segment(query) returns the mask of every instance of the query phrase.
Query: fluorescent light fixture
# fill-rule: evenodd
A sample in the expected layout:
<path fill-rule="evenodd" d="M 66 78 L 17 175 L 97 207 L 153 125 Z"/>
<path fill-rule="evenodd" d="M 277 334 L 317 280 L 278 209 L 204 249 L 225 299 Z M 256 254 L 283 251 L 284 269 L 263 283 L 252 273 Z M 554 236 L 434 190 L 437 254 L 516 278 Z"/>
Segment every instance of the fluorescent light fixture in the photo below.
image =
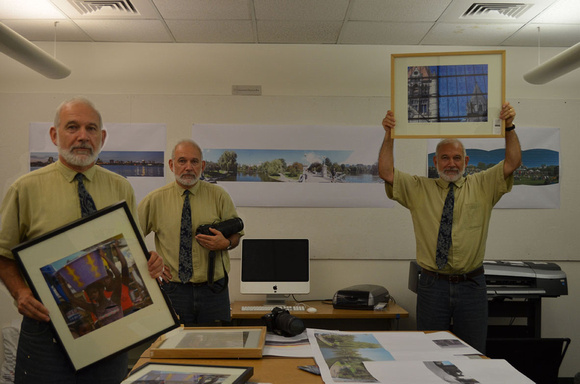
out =
<path fill-rule="evenodd" d="M 61 79 L 66 77 L 72 72 L 64 64 L 54 58 L 34 44 L 8 27 L 4 24 L 0 22 L 0 52 L 1 52 L 45 76 L 52 79 Z"/>
<path fill-rule="evenodd" d="M 544 84 L 561 76 L 579 67 L 580 67 L 580 43 L 578 43 L 550 59 L 524 75 L 524 79 L 531 84 L 538 84 L 536 85 Z"/>

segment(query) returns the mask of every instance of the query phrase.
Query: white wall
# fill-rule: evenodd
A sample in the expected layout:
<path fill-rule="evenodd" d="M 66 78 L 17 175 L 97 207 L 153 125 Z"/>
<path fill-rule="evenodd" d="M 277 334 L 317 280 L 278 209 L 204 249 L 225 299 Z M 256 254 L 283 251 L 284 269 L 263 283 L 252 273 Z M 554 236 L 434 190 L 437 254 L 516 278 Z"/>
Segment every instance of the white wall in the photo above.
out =
<path fill-rule="evenodd" d="M 259 124 L 374 125 L 380 130 L 380 122 L 390 104 L 390 53 L 473 50 L 468 47 L 245 45 L 127 44 L 64 43 L 58 46 L 58 58 L 72 68 L 72 75 L 64 80 L 49 80 L 2 55 L 0 63 L 0 197 L 16 178 L 28 171 L 28 123 L 34 121 L 51 121 L 58 102 L 72 95 L 83 94 L 92 99 L 100 109 L 106 122 L 163 123 L 167 125 L 167 152 L 178 139 L 190 136 L 192 123 Z M 530 48 L 507 48 L 506 97 L 516 106 L 518 131 L 522 135 L 526 127 L 556 127 L 561 129 L 561 208 L 552 210 L 496 210 L 492 216 L 487 255 L 489 259 L 551 260 L 557 262 L 568 275 L 569 295 L 543 301 L 542 332 L 543 337 L 569 337 L 573 340 L 559 376 L 570 377 L 580 370 L 580 332 L 577 327 L 579 286 L 575 283 L 580 275 L 579 238 L 576 228 L 580 211 L 576 196 L 580 183 L 580 174 L 575 170 L 580 161 L 577 145 L 580 141 L 580 71 L 573 72 L 544 86 L 533 86 L 523 82 L 522 75 L 537 65 L 537 50 Z M 311 293 L 300 299 L 327 299 L 338 289 L 355 284 L 366 283 L 383 285 L 411 315 L 410 319 L 401 321 L 401 328 L 414 328 L 415 295 L 407 289 L 408 263 L 414 256 L 414 242 L 410 215 L 399 205 L 392 209 L 270 208 L 238 208 L 250 237 L 310 237 L 313 257 L 313 283 Z M 423 174 L 426 140 L 397 140 L 397 166 L 412 173 Z M 253 299 L 239 294 L 239 249 L 232 251 L 231 294 L 234 300 Z M 263 97 L 231 96 L 231 85 L 262 85 Z M 542 48 L 542 61 L 562 51 Z M 380 143 L 369 143 L 369 151 L 378 151 Z M 11 300 L 0 298 L 0 306 L 12 305 Z M 50 45 L 41 46 L 51 53 Z"/>

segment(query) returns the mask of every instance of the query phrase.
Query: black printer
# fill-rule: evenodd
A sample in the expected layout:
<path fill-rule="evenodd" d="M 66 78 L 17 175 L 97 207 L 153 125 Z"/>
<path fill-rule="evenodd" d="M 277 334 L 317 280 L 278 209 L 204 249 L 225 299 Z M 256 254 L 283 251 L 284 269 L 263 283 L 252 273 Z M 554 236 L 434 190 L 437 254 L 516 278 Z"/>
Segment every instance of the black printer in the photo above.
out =
<path fill-rule="evenodd" d="M 386 288 L 376 285 L 363 284 L 348 287 L 340 290 L 335 293 L 333 299 L 333 307 L 337 309 L 352 309 L 373 310 L 378 303 L 388 303 L 390 296 Z"/>

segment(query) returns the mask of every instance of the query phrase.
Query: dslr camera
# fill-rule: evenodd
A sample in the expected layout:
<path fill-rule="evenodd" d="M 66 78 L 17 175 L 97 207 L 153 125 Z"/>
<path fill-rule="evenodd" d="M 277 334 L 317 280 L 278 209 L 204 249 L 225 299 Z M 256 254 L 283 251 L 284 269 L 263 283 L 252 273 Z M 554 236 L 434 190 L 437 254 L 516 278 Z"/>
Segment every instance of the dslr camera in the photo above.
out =
<path fill-rule="evenodd" d="M 263 316 L 262 318 L 266 324 L 267 330 L 281 336 L 288 337 L 295 336 L 301 333 L 305 330 L 305 326 L 302 320 L 290 314 L 289 310 L 282 309 L 276 306 L 270 313 Z"/>
<path fill-rule="evenodd" d="M 217 223 L 200 225 L 196 230 L 196 235 L 201 234 L 211 236 L 215 235 L 208 229 L 213 228 L 221 232 L 225 238 L 227 238 L 236 233 L 240 232 L 244 226 L 243 221 L 239 218 L 235 218 Z"/>

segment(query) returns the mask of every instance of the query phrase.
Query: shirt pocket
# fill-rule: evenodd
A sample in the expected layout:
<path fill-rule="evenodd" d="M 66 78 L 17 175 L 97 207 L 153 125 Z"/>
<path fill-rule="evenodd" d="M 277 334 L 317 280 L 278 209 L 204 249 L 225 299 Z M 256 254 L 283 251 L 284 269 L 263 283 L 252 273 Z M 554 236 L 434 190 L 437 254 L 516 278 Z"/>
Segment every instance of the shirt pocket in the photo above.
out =
<path fill-rule="evenodd" d="M 482 228 L 485 220 L 485 216 L 483 211 L 484 205 L 478 202 L 464 204 L 463 211 L 463 227 L 467 229 L 478 229 Z"/>

